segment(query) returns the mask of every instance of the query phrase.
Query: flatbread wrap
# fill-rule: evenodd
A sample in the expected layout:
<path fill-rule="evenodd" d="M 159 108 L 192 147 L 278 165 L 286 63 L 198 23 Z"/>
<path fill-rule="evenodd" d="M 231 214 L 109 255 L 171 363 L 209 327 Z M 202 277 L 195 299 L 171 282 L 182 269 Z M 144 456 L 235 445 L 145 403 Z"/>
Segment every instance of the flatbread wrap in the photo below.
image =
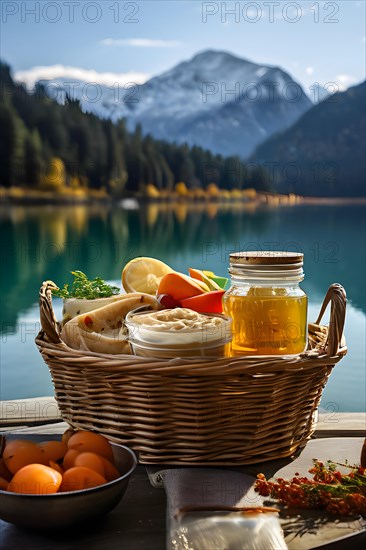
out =
<path fill-rule="evenodd" d="M 109 354 L 130 354 L 131 352 L 124 326 L 124 319 L 128 312 L 133 310 L 142 306 L 149 306 L 155 310 L 160 309 L 160 305 L 156 298 L 150 295 L 142 293 L 129 293 L 117 301 L 110 304 L 77 316 L 64 324 L 61 331 L 61 338 L 70 348 L 81 350 Z"/>

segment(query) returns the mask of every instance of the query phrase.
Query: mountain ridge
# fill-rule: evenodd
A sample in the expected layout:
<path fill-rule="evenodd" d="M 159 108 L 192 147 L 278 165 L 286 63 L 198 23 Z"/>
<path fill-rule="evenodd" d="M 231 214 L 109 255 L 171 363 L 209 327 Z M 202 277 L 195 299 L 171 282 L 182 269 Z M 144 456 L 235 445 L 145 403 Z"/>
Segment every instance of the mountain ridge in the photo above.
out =
<path fill-rule="evenodd" d="M 115 123 L 108 119 L 99 118 L 96 114 L 83 112 L 79 101 L 68 97 L 64 106 L 50 98 L 41 85 L 31 94 L 24 86 L 13 81 L 10 66 L 0 62 L 0 77 L 2 84 L 0 99 L 0 186 L 9 189 L 20 186 L 41 191 L 72 192 L 88 193 L 96 191 L 114 198 L 131 195 L 147 196 L 151 197 L 170 196 L 177 184 L 182 196 L 191 191 L 191 197 L 205 197 L 207 189 L 212 189 L 239 190 L 248 187 L 245 166 L 238 157 L 224 157 L 198 147 L 190 147 L 155 139 L 149 135 L 143 136 L 140 125 L 131 133 L 122 119 Z M 266 181 L 261 174 L 256 174 L 249 185 L 259 191 L 268 190 Z"/>
<path fill-rule="evenodd" d="M 160 139 L 200 146 L 222 155 L 238 155 L 242 158 L 247 158 L 259 143 L 274 133 L 289 127 L 305 112 L 311 107 L 312 103 L 299 83 L 294 80 L 291 75 L 278 66 L 258 64 L 225 51 L 208 49 L 198 53 L 159 75 L 154 76 L 142 85 L 135 85 L 132 90 L 118 90 L 118 102 L 113 88 L 100 85 L 102 96 L 99 101 L 86 101 L 80 86 L 75 87 L 76 99 L 80 100 L 84 110 L 115 120 L 125 118 L 131 131 L 140 123 L 144 133 Z M 65 92 L 65 83 L 60 79 L 42 82 L 55 83 Z"/>
<path fill-rule="evenodd" d="M 320 196 L 366 196 L 366 165 L 364 152 L 366 148 L 366 80 L 342 92 L 338 92 L 319 103 L 303 114 L 293 126 L 272 136 L 257 147 L 249 160 L 262 166 L 272 166 L 271 183 L 277 192 L 291 192 L 297 194 Z M 284 173 L 293 164 L 292 176 L 285 178 Z"/>

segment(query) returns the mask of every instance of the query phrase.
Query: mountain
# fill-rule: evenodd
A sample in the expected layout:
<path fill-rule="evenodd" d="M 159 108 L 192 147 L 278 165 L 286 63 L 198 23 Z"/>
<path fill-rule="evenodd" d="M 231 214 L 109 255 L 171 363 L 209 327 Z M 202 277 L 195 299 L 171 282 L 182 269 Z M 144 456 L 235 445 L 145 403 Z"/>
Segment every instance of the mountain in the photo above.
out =
<path fill-rule="evenodd" d="M 107 118 L 99 118 L 96 114 L 83 112 L 79 100 L 67 98 L 64 105 L 50 98 L 43 86 L 37 86 L 34 93 L 29 93 L 24 86 L 13 81 L 9 66 L 0 62 L 0 80 L 2 84 L 0 91 L 0 187 L 8 188 L 18 186 L 62 193 L 71 189 L 82 194 L 89 190 L 107 192 L 111 197 L 118 198 L 127 194 L 146 194 L 155 198 L 161 191 L 166 196 L 179 184 L 178 188 L 183 196 L 192 190 L 191 196 L 206 196 L 204 191 L 207 187 L 216 194 L 218 188 L 228 190 L 252 187 L 259 191 L 268 190 L 267 183 L 262 177 L 262 172 L 258 172 L 249 181 L 245 164 L 237 157 L 226 157 L 215 155 L 206 149 L 157 140 L 149 135 L 143 135 L 140 126 L 129 132 L 123 119 L 113 122 Z"/>
<path fill-rule="evenodd" d="M 96 88 L 82 82 L 68 80 L 67 84 L 60 79 L 52 81 L 58 101 L 65 96 L 65 91 L 72 90 L 73 97 L 81 101 L 83 109 L 114 120 L 125 117 L 130 130 L 140 123 L 145 134 L 150 133 L 154 138 L 200 146 L 223 155 L 238 155 L 244 158 L 248 157 L 255 147 L 274 133 L 290 127 L 312 104 L 299 84 L 294 81 L 291 76 L 278 67 L 256 64 L 225 52 L 208 50 L 198 54 L 188 61 L 182 62 L 172 69 L 149 80 L 144 85 L 135 85 L 129 90 L 103 86 Z"/>
<path fill-rule="evenodd" d="M 277 192 L 292 192 L 305 195 L 322 196 L 365 196 L 366 166 L 365 160 L 366 142 L 366 81 L 343 92 L 334 94 L 315 106 L 307 112 L 288 130 L 273 136 L 257 148 L 250 160 L 271 169 L 271 183 Z"/>

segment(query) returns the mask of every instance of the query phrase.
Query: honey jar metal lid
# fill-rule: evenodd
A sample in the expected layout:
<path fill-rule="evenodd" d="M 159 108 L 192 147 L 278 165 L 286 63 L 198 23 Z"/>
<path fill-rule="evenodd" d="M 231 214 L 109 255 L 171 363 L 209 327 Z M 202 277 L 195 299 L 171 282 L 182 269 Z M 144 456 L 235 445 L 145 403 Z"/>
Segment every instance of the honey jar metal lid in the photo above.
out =
<path fill-rule="evenodd" d="M 249 251 L 247 252 L 238 252 L 230 254 L 230 262 L 229 273 L 233 278 L 238 279 L 272 281 L 281 279 L 284 281 L 296 281 L 300 282 L 304 278 L 303 265 L 303 254 L 298 252 L 270 251 Z"/>
<path fill-rule="evenodd" d="M 230 264 L 239 266 L 262 265 L 270 266 L 289 265 L 300 267 L 303 265 L 303 253 L 282 251 L 245 251 L 241 252 L 230 253 Z"/>

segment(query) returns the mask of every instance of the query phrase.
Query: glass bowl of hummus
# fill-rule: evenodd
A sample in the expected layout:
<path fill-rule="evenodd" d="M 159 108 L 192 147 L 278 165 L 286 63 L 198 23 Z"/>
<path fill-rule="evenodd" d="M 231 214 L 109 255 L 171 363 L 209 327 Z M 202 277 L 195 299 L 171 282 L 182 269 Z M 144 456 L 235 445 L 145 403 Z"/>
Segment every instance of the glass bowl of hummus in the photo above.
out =
<path fill-rule="evenodd" d="M 125 322 L 128 332 L 128 339 L 134 354 L 139 356 L 163 358 L 188 357 L 225 357 L 228 353 L 228 346 L 232 339 L 231 318 L 220 314 L 201 314 L 186 308 L 178 308 L 155 311 L 148 311 L 143 307 L 128 313 Z"/>

